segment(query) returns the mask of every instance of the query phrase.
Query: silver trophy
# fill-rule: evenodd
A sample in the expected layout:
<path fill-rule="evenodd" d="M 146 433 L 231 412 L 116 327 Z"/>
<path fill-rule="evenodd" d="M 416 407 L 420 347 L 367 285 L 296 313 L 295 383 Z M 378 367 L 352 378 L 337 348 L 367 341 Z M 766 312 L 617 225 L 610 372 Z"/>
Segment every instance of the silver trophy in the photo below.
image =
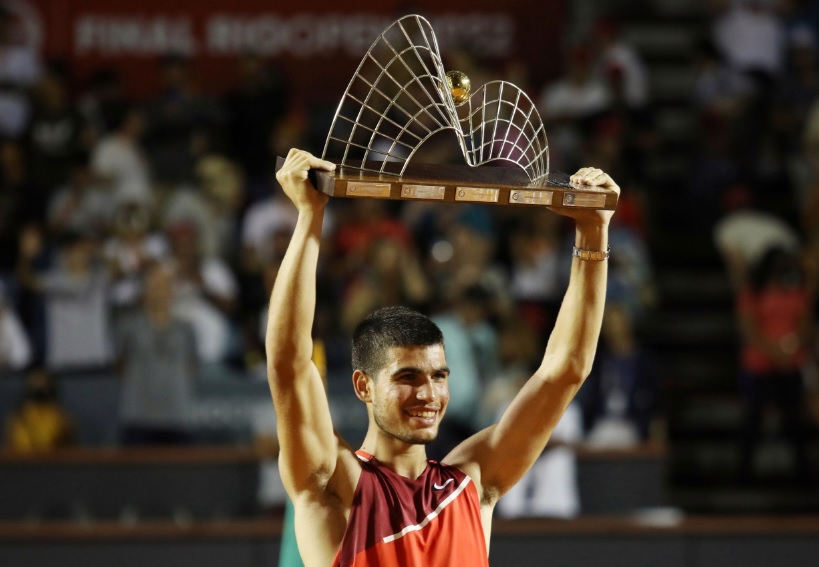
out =
<path fill-rule="evenodd" d="M 328 134 L 322 157 L 339 165 L 333 173 L 316 172 L 314 182 L 319 190 L 332 196 L 427 200 L 613 209 L 617 203 L 617 194 L 611 190 L 570 184 L 566 174 L 550 174 L 548 144 L 544 126 L 532 100 L 516 85 L 503 81 L 491 81 L 472 92 L 469 78 L 460 71 L 445 71 L 434 32 L 429 22 L 421 16 L 410 15 L 397 20 L 380 34 L 363 58 L 340 102 Z M 444 130 L 452 130 L 463 154 L 465 165 L 418 164 L 411 161 L 418 148 L 431 137 Z M 502 161 L 515 167 L 492 167 Z"/>

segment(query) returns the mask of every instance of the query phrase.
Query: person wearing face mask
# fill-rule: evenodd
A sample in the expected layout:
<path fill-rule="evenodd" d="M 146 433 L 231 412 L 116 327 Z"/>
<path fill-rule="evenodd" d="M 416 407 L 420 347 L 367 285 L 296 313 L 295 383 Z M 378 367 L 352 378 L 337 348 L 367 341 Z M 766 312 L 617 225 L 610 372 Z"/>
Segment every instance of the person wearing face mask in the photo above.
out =
<path fill-rule="evenodd" d="M 74 425 L 72 417 L 60 404 L 57 398 L 56 385 L 51 375 L 41 368 L 35 368 L 26 373 L 23 400 L 16 410 L 12 412 L 7 421 L 5 434 L 7 447 L 17 452 L 40 453 L 71 445 L 74 441 Z"/>

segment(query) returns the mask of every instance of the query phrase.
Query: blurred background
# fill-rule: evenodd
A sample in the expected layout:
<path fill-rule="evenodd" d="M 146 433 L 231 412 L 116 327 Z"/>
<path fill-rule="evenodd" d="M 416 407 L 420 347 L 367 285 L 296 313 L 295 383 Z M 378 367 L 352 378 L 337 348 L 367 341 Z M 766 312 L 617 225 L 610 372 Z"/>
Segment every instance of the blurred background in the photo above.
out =
<path fill-rule="evenodd" d="M 2 0 L 0 9 L 0 565 L 25 565 L 297 565 L 280 555 L 285 497 L 278 474 L 275 415 L 268 394 L 263 343 L 267 299 L 297 216 L 273 178 L 275 159 L 296 146 L 320 155 L 335 109 L 360 60 L 377 35 L 402 14 L 427 16 L 437 35 L 445 68 L 466 72 L 475 87 L 495 78 L 514 82 L 533 98 L 546 126 L 553 170 L 571 173 L 582 165 L 603 168 L 622 186 L 622 195 L 612 227 L 607 309 L 595 368 L 532 472 L 497 507 L 491 558 L 493 565 L 814 565 L 819 553 L 819 388 L 816 296 L 819 256 L 819 4 L 806 0 L 555 0 L 539 3 L 474 1 L 346 2 L 344 8 L 317 0 L 287 6 L 248 0 L 109 3 L 98 0 Z M 325 376 L 336 427 L 355 447 L 364 436 L 367 415 L 350 388 L 350 331 L 374 308 L 401 303 L 428 313 L 443 328 L 452 374 L 448 417 L 430 453 L 439 459 L 457 442 L 495 420 L 540 359 L 567 281 L 574 227 L 549 211 L 527 208 L 338 199 L 328 206 L 319 276 L 314 359 Z M 423 144 L 414 161 L 462 164 L 455 138 L 445 132 Z"/>

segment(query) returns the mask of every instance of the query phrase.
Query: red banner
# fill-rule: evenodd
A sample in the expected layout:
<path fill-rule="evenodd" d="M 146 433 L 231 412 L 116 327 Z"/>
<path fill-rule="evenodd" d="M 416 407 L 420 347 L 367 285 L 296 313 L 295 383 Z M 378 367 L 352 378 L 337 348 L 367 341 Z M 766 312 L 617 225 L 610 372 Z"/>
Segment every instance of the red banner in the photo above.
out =
<path fill-rule="evenodd" d="M 205 91 L 218 94 L 236 82 L 236 58 L 250 52 L 278 62 L 292 85 L 294 97 L 307 102 L 338 100 L 362 57 L 379 33 L 400 14 L 404 3 L 396 0 L 345 2 L 343 10 L 328 2 L 305 0 L 284 5 L 253 0 L 197 0 L 118 2 L 107 0 L 4 0 L 4 4 L 16 18 L 21 39 L 37 46 L 46 58 L 64 59 L 79 85 L 95 70 L 108 66 L 120 70 L 129 93 L 138 98 L 155 94 L 159 75 L 157 60 L 168 52 L 189 56 L 197 79 Z M 528 69 L 532 84 L 538 85 L 560 71 L 560 42 L 566 19 L 566 2 L 553 0 L 521 5 L 488 0 L 413 1 L 413 11 L 429 18 L 436 32 L 445 66 L 448 52 L 463 47 L 492 68 L 504 62 L 519 61 Z"/>

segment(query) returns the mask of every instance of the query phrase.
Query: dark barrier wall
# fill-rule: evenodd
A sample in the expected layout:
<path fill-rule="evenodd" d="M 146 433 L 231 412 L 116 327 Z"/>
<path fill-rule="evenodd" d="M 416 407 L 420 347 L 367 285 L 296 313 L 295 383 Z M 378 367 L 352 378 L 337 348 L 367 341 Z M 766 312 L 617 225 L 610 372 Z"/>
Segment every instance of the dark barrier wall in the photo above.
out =
<path fill-rule="evenodd" d="M 492 567 L 721 567 L 739 565 L 746 567 L 814 567 L 819 556 L 819 520 L 770 518 L 742 519 L 722 519 L 688 520 L 679 526 L 664 528 L 630 525 L 624 520 L 599 521 L 583 520 L 559 523 L 541 522 L 536 526 L 507 523 L 497 524 L 490 557 Z M 172 540 L 159 536 L 146 540 L 135 534 L 90 541 L 82 536 L 67 540 L 36 540 L 13 543 L 0 541 L 0 565 L 35 567 L 90 567 L 115 565 L 119 567 L 223 567 L 273 567 L 277 566 L 278 536 L 271 527 L 268 534 L 258 530 L 249 537 L 185 536 Z"/>

